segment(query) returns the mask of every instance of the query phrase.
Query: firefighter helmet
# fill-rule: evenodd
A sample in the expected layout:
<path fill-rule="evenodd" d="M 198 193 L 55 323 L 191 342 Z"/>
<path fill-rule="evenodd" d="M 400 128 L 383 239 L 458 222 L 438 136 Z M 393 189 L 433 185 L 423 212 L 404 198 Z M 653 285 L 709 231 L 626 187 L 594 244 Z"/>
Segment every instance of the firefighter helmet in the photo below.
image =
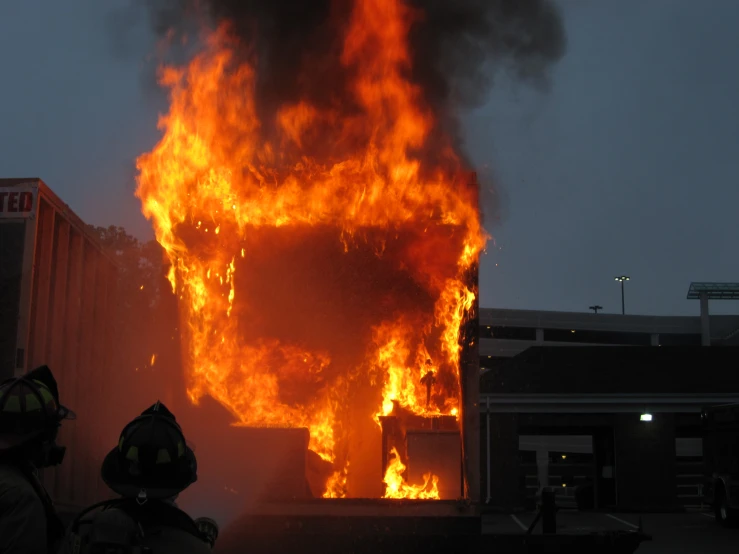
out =
<path fill-rule="evenodd" d="M 102 479 L 115 492 L 125 497 L 138 498 L 167 498 L 177 495 L 197 480 L 197 465 L 193 451 L 187 444 L 181 429 L 174 416 L 162 403 L 158 402 L 132 421 L 123 429 L 117 446 L 110 451 L 103 461 L 101 472 Z"/>
<path fill-rule="evenodd" d="M 60 404 L 56 382 L 48 366 L 42 366 L 21 377 L 9 379 L 0 384 L 0 451 L 11 449 L 37 438 L 54 439 L 62 419 L 75 419 L 75 413 Z"/>

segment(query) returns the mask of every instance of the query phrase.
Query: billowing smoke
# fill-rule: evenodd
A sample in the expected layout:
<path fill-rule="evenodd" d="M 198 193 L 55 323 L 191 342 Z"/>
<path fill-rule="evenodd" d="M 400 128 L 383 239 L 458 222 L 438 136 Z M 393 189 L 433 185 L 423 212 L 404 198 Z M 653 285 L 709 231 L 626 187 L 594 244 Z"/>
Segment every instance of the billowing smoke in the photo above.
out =
<path fill-rule="evenodd" d="M 460 152 L 462 143 L 459 122 L 459 109 L 475 107 L 483 103 L 497 73 L 503 71 L 522 81 L 538 86 L 546 86 L 549 81 L 549 69 L 565 54 L 566 40 L 561 16 L 553 0 L 407 0 L 411 25 L 409 40 L 412 59 L 409 78 L 421 87 L 427 103 L 432 107 L 445 131 Z M 147 3 L 152 28 L 161 37 L 179 37 L 190 35 L 205 20 L 212 24 L 228 21 L 242 44 L 242 54 L 256 65 L 259 77 L 257 95 L 258 107 L 263 114 L 272 114 L 278 106 L 304 100 L 317 107 L 339 106 L 348 113 L 356 107 L 346 80 L 352 77 L 352 68 L 341 63 L 341 51 L 353 3 L 345 0 L 157 0 Z M 182 41 L 171 40 L 172 44 L 182 45 Z M 275 121 L 267 116 L 263 121 Z"/>
<path fill-rule="evenodd" d="M 422 85 L 425 95 L 444 125 L 446 133 L 452 136 L 459 151 L 463 152 L 458 119 L 460 108 L 474 108 L 484 103 L 497 71 L 507 71 L 512 77 L 537 86 L 546 86 L 549 81 L 549 68 L 564 55 L 566 45 L 564 28 L 557 6 L 550 0 L 469 0 L 457 1 L 435 0 L 412 0 L 424 13 L 423 18 L 411 28 L 410 41 L 413 57 L 413 80 Z"/>

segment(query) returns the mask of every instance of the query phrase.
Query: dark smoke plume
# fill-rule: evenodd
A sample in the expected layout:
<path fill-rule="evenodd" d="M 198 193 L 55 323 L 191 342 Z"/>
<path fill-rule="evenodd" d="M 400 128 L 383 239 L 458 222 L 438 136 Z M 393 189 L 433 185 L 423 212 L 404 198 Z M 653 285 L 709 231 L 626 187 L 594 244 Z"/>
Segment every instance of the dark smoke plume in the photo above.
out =
<path fill-rule="evenodd" d="M 421 14 L 411 28 L 409 39 L 413 63 L 410 79 L 422 87 L 426 101 L 435 111 L 445 131 L 459 149 L 462 145 L 458 116 L 460 109 L 476 107 L 483 103 L 497 71 L 508 71 L 518 79 L 536 86 L 547 86 L 549 68 L 564 55 L 566 45 L 565 34 L 560 13 L 552 0 L 406 0 L 409 6 L 419 9 Z M 152 28 L 161 37 L 193 31 L 192 23 L 205 15 L 212 23 L 230 22 L 235 33 L 244 42 L 243 54 L 256 64 L 259 77 L 257 95 L 259 110 L 266 114 L 273 113 L 277 106 L 303 99 L 317 106 L 341 106 L 344 112 L 354 107 L 344 85 L 351 72 L 339 62 L 343 39 L 353 3 L 345 0 L 157 0 L 147 2 Z"/>
<path fill-rule="evenodd" d="M 423 86 L 427 101 L 431 104 L 458 148 L 462 143 L 458 117 L 460 108 L 475 108 L 485 103 L 496 70 L 508 70 L 515 78 L 533 85 L 547 87 L 549 80 L 549 68 L 564 55 L 566 44 L 564 28 L 557 6 L 550 0 L 412 0 L 412 4 L 424 10 L 423 20 L 412 28 L 409 39 L 413 57 L 413 80 Z"/>

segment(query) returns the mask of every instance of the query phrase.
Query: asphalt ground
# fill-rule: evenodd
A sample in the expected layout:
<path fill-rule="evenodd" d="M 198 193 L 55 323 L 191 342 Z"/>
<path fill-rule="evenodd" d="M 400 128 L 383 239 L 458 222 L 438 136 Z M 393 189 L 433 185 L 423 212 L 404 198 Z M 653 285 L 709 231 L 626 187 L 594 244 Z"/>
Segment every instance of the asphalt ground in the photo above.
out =
<path fill-rule="evenodd" d="M 564 534 L 584 534 L 607 530 L 637 530 L 641 518 L 643 532 L 652 536 L 652 541 L 643 543 L 636 551 L 640 554 L 694 553 L 699 554 L 739 554 L 739 529 L 726 529 L 717 524 L 710 512 L 695 512 L 664 514 L 631 514 L 569 511 L 562 510 L 557 513 L 557 532 Z M 520 513 L 511 515 L 499 514 L 483 516 L 483 533 L 524 533 L 535 517 L 535 513 Z M 541 534 L 541 520 L 532 533 Z"/>

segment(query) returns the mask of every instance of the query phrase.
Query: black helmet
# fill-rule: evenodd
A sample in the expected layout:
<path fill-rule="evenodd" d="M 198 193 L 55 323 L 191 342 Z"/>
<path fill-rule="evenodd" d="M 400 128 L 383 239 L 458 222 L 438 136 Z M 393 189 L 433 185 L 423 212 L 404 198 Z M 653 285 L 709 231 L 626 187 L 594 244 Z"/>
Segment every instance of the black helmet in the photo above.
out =
<path fill-rule="evenodd" d="M 5 451 L 27 443 L 37 438 L 54 439 L 61 421 L 65 419 L 75 419 L 75 413 L 59 403 L 57 384 L 48 366 L 42 366 L 19 378 L 11 378 L 0 384 L 0 451 Z"/>
<path fill-rule="evenodd" d="M 126 426 L 121 433 L 118 444 L 104 459 L 101 472 L 102 479 L 115 492 L 125 497 L 150 498 L 168 498 L 174 496 L 185 489 L 197 480 L 197 466 L 194 454 L 187 444 L 181 429 L 174 416 L 162 403 L 158 402 Z"/>

